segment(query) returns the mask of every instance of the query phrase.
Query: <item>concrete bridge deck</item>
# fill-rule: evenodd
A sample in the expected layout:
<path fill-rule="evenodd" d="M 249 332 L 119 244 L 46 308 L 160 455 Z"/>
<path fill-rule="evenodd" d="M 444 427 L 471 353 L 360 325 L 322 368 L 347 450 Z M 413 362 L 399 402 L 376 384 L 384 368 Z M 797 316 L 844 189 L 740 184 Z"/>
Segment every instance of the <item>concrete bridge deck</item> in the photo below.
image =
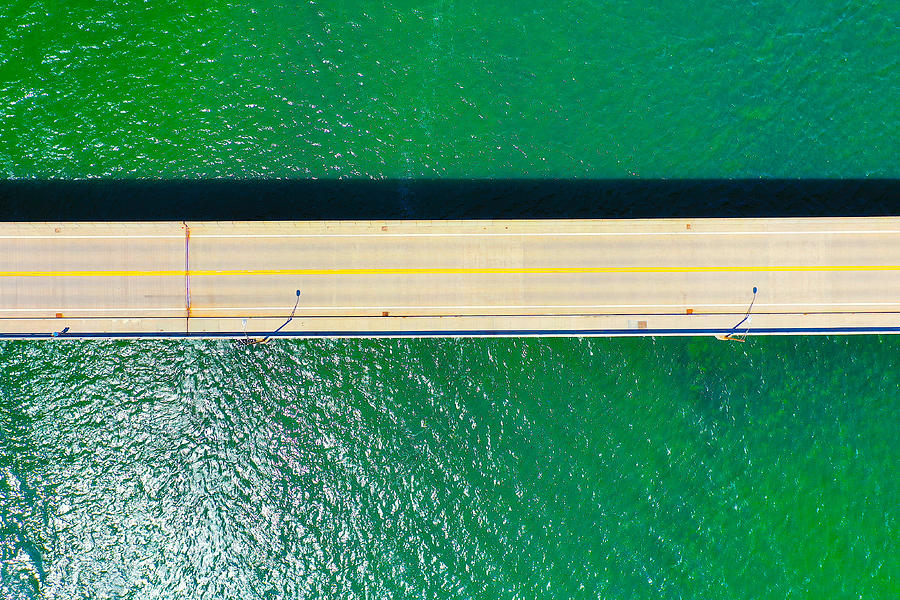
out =
<path fill-rule="evenodd" d="M 688 335 L 900 332 L 900 217 L 880 218 L 313 222 L 13 223 L 0 223 L 0 337 L 47 337 L 68 327 L 65 337 L 263 336 L 276 330 L 290 316 L 298 288 L 302 293 L 295 317 L 278 335 L 303 336 L 474 335 Z M 746 315 L 756 286 L 758 290 L 749 319 L 735 327 Z"/>

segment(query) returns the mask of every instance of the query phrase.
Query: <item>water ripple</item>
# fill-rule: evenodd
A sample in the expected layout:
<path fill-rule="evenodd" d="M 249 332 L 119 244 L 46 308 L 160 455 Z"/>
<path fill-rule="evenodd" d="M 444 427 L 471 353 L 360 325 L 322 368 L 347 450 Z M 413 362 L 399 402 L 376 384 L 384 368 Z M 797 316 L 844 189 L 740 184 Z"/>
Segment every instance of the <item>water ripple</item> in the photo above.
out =
<path fill-rule="evenodd" d="M 4 598 L 109 598 L 490 597 L 630 596 L 635 597 L 770 597 L 841 590 L 878 596 L 896 584 L 896 458 L 892 443 L 900 418 L 895 339 L 863 337 L 756 339 L 737 347 L 704 340 L 285 340 L 266 347 L 240 348 L 228 342 L 5 342 L 1 344 L 0 571 Z"/>

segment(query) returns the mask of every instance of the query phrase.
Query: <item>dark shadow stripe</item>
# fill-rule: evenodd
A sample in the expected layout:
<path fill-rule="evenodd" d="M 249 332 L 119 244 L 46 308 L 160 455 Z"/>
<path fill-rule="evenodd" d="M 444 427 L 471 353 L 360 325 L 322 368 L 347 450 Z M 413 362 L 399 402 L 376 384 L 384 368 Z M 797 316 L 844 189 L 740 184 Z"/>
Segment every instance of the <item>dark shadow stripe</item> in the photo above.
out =
<path fill-rule="evenodd" d="M 763 179 L 741 180 L 718 179 L 626 180 L 605 179 L 355 180 L 12 180 L 0 181 L 0 221 L 279 220 L 573 218 L 883 216 L 900 214 L 900 179 Z"/>

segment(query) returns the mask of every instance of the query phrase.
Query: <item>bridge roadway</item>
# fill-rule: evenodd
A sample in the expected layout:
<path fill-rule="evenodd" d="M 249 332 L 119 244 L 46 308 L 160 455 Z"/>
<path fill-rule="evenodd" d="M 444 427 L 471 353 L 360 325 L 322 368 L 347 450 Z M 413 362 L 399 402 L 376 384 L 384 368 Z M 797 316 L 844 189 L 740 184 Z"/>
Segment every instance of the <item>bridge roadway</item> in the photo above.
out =
<path fill-rule="evenodd" d="M 0 337 L 47 337 L 68 327 L 65 337 L 265 336 L 286 323 L 301 289 L 296 315 L 277 335 L 297 336 L 516 335 L 685 335 L 900 332 L 900 217 L 879 218 L 470 221 L 60 223 L 0 223 Z"/>

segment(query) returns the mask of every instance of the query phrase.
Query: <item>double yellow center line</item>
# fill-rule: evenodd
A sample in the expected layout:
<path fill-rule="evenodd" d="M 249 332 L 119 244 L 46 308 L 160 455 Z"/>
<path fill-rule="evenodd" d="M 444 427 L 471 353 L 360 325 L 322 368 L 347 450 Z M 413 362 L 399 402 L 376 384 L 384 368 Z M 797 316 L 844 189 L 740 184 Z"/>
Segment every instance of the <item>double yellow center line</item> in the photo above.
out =
<path fill-rule="evenodd" d="M 447 275 L 470 274 L 585 274 L 648 273 L 703 273 L 804 272 L 900 271 L 900 265 L 786 265 L 778 266 L 647 267 L 494 267 L 376 268 L 288 269 L 225 269 L 221 270 L 203 269 L 186 271 L 182 270 L 91 270 L 55 271 L 0 271 L 0 277 L 117 277 L 222 276 L 268 276 L 291 275 L 297 276 L 328 275 Z"/>

